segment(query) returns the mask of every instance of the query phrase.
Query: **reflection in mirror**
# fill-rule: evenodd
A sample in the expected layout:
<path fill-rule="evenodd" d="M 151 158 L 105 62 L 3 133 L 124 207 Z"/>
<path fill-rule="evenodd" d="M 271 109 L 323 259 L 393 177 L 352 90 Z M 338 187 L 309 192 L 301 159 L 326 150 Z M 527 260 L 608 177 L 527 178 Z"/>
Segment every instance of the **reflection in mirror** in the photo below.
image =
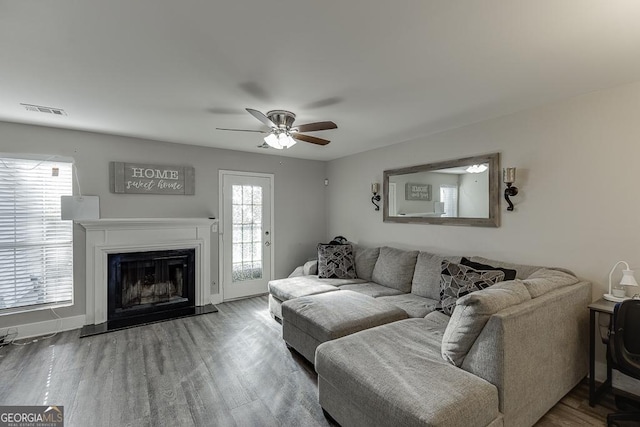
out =
<path fill-rule="evenodd" d="M 472 157 L 385 171 L 384 176 L 384 221 L 389 222 L 397 222 L 489 226 L 498 226 L 499 200 L 499 153 L 489 155 Z"/>

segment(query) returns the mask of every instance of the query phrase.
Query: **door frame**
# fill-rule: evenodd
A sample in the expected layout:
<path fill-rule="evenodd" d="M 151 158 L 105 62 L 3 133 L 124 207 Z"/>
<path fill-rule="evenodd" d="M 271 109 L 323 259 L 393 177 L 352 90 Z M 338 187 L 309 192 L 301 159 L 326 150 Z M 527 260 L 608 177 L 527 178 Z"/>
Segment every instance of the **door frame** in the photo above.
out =
<path fill-rule="evenodd" d="M 388 195 L 389 215 L 393 216 L 397 216 L 397 209 L 396 188 L 396 183 L 389 183 Z"/>
<path fill-rule="evenodd" d="M 275 254 L 276 238 L 274 214 L 275 213 L 274 192 L 274 181 L 275 175 L 271 173 L 265 173 L 241 171 L 227 170 L 219 169 L 219 199 L 218 204 L 219 218 L 218 231 L 219 229 L 218 238 L 219 243 L 218 250 L 218 279 L 220 296 L 222 301 L 225 302 L 224 293 L 224 252 L 225 248 L 224 241 L 224 220 L 225 222 L 223 205 L 224 201 L 224 175 L 230 175 L 261 178 L 268 178 L 270 186 L 270 217 L 271 243 L 270 248 L 271 252 L 270 261 L 270 276 L 267 280 L 273 280 L 274 276 L 275 262 Z"/>

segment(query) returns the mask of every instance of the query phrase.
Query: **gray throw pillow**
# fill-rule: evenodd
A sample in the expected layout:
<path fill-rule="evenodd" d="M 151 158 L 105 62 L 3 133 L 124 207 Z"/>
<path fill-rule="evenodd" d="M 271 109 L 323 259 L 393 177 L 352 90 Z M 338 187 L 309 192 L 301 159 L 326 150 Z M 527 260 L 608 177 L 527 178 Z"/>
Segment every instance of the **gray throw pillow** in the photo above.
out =
<path fill-rule="evenodd" d="M 453 365 L 461 366 L 467 354 L 484 328 L 490 317 L 494 314 L 506 308 L 522 303 L 531 299 L 528 291 L 520 280 L 502 282 L 480 291 L 474 292 L 458 299 L 454 310 L 443 336 L 441 354 L 444 359 Z"/>
<path fill-rule="evenodd" d="M 318 277 L 320 278 L 355 279 L 356 275 L 352 245 L 342 245 L 320 244 L 317 246 L 318 252 Z"/>
<path fill-rule="evenodd" d="M 372 281 L 384 286 L 396 289 L 407 294 L 411 289 L 411 282 L 413 277 L 418 251 L 409 251 L 388 247 L 381 247 L 379 255 L 372 273 Z"/>
<path fill-rule="evenodd" d="M 506 274 L 502 271 L 493 270 L 481 271 L 463 265 L 444 260 L 441 265 L 442 269 L 440 287 L 440 302 L 435 309 L 450 316 L 453 312 L 457 300 L 467 294 L 483 289 L 487 288 L 498 282 L 503 281 Z"/>

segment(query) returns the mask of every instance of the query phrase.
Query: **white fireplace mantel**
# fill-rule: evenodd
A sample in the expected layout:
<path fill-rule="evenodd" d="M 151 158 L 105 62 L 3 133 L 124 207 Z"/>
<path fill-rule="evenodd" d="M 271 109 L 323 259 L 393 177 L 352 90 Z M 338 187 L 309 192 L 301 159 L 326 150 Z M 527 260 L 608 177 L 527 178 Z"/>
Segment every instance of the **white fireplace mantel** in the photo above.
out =
<path fill-rule="evenodd" d="M 211 238 L 212 226 L 217 224 L 218 220 L 203 218 L 112 218 L 77 222 L 86 229 L 86 324 L 99 324 L 107 321 L 108 255 L 113 253 L 136 252 L 173 249 L 195 249 L 195 278 L 196 282 L 195 303 L 197 307 L 211 303 Z"/>

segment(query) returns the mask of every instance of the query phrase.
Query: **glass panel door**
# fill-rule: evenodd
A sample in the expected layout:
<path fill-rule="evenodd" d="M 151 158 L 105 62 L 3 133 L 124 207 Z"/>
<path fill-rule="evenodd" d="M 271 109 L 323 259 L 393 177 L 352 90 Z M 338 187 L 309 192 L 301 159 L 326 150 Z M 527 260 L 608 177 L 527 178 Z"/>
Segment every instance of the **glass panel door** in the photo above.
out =
<path fill-rule="evenodd" d="M 231 172 L 222 174 L 223 188 L 223 230 L 222 238 L 223 246 L 223 295 L 226 300 L 267 293 L 267 284 L 271 277 L 271 208 L 270 204 L 271 184 L 271 177 L 260 175 L 256 176 L 244 174 L 238 175 Z"/>

